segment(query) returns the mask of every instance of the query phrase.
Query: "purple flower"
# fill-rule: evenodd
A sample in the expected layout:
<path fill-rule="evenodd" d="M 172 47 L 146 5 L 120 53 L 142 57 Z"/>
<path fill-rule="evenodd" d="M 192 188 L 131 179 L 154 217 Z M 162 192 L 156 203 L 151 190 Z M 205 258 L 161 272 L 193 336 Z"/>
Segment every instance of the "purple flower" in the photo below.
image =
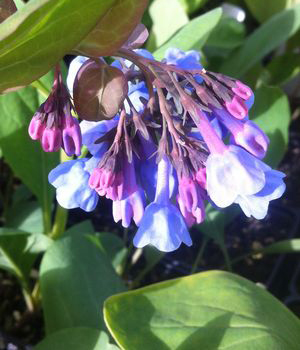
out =
<path fill-rule="evenodd" d="M 141 248 L 149 244 L 153 245 L 158 249 L 165 252 L 170 252 L 175 250 L 180 246 L 182 242 L 189 246 L 192 244 L 190 236 L 183 218 L 179 210 L 169 201 L 169 182 L 170 162 L 165 158 L 159 161 L 157 181 L 156 194 L 154 202 L 150 204 L 146 207 L 144 215 L 141 221 L 140 226 L 134 238 L 133 242 L 136 247 Z"/>
<path fill-rule="evenodd" d="M 108 120 L 97 122 L 83 121 L 80 123 L 80 127 L 82 135 L 82 141 L 83 145 L 86 145 L 89 151 L 93 155 L 95 155 L 102 152 L 102 150 L 107 150 L 107 142 L 94 143 L 112 129 L 116 127 L 119 121 L 113 118 L 112 120 Z"/>

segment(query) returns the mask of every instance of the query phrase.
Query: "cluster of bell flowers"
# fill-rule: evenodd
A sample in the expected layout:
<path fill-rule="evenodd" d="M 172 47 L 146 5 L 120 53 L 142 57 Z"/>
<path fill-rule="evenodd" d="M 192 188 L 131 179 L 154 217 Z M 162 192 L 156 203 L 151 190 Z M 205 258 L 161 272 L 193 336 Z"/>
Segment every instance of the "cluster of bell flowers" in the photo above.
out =
<path fill-rule="evenodd" d="M 80 122 L 80 133 L 76 134 L 73 148 L 77 150 L 80 142 L 88 148 L 89 156 L 64 162 L 50 172 L 49 181 L 56 189 L 57 202 L 66 209 L 80 208 L 86 211 L 94 210 L 101 195 L 111 199 L 114 220 L 127 227 L 134 221 L 138 228 L 133 241 L 134 245 L 141 248 L 149 243 L 165 253 L 176 249 L 183 243 L 190 246 L 192 242 L 188 229 L 191 225 L 205 221 L 205 203 L 209 202 L 221 209 L 236 203 L 248 217 L 252 216 L 259 220 L 266 216 L 270 201 L 279 198 L 285 190 L 284 173 L 272 169 L 262 161 L 266 153 L 269 142 L 268 138 L 258 126 L 249 119 L 248 112 L 254 101 L 254 95 L 249 87 L 238 81 L 233 82 L 227 78 L 219 78 L 210 84 L 218 84 L 221 97 L 205 90 L 205 96 L 211 99 L 206 108 L 190 102 L 196 90 L 198 96 L 209 86 L 204 75 L 198 74 L 201 70 L 206 73 L 199 61 L 199 53 L 195 51 L 184 52 L 177 49 L 168 49 L 162 63 L 193 75 L 194 82 L 186 75 L 188 83 L 180 76 L 170 75 L 170 80 L 175 88 L 171 92 L 154 82 L 151 96 L 148 83 L 142 79 L 134 79 L 128 83 L 128 97 L 124 102 L 124 108 L 114 118 L 97 122 L 84 120 Z M 71 62 L 67 80 L 68 89 L 72 95 L 76 74 L 88 58 L 78 56 Z M 137 66 L 124 59 L 114 61 L 113 66 L 123 70 L 140 71 Z M 150 60 L 155 60 L 147 50 L 135 50 L 135 54 Z M 152 96 L 156 97 L 155 105 L 149 112 L 148 103 Z M 230 89 L 229 98 L 221 98 Z M 134 132 L 128 132 L 129 125 L 133 125 Z M 227 90 L 223 93 L 223 84 L 218 81 L 224 82 Z"/>

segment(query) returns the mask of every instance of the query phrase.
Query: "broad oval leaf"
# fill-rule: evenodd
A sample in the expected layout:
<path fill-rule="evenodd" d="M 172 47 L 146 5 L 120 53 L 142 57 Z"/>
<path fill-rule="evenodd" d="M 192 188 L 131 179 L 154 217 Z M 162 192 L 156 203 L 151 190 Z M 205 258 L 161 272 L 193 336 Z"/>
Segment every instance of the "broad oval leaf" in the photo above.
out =
<path fill-rule="evenodd" d="M 103 1 L 87 0 L 83 3 L 82 0 L 32 0 L 2 23 L 0 25 L 0 93 L 26 85 L 37 79 L 51 69 L 52 66 L 68 52 L 72 50 L 91 30 L 105 13 L 110 10 L 117 0 L 107 0 Z"/>
<path fill-rule="evenodd" d="M 126 290 L 123 283 L 114 270 L 109 259 L 104 250 L 102 251 L 90 241 L 83 232 L 81 233 L 70 233 L 66 236 L 54 242 L 44 255 L 41 266 L 40 273 L 40 279 L 42 295 L 42 301 L 45 319 L 46 329 L 48 334 L 65 328 L 76 327 L 90 327 L 98 329 L 104 329 L 104 322 L 101 316 L 101 310 L 104 300 L 111 295 Z"/>
<path fill-rule="evenodd" d="M 105 303 L 104 313 L 107 326 L 122 349 L 139 350 L 151 350 L 155 349 L 166 350 L 196 350 L 200 349 L 211 350 L 221 349 L 250 350 L 254 349 L 277 350 L 299 350 L 300 334 L 300 320 L 282 304 L 264 289 L 245 279 L 236 275 L 221 271 L 209 271 L 152 285 L 144 288 L 110 297 Z"/>
<path fill-rule="evenodd" d="M 84 327 L 75 327 L 73 328 L 64 329 L 48 336 L 33 349 L 38 350 L 117 350 L 118 347 L 109 343 L 109 339 L 106 333 L 102 331 L 96 329 Z"/>
<path fill-rule="evenodd" d="M 148 0 L 116 0 L 113 7 L 98 22 L 96 26 L 79 44 L 76 48 L 75 51 L 81 54 L 95 57 L 104 56 L 109 56 L 115 53 L 126 41 L 134 29 L 139 23 L 148 3 Z"/>
<path fill-rule="evenodd" d="M 101 61 L 87 60 L 80 68 L 75 79 L 73 91 L 74 104 L 78 114 L 82 119 L 90 121 L 98 121 L 104 119 L 111 119 L 116 115 L 128 92 L 128 83 L 126 78 L 122 71 L 115 67 L 110 66 Z"/>
<path fill-rule="evenodd" d="M 219 8 L 217 8 L 204 14 L 192 20 L 188 23 L 182 28 L 168 41 L 164 44 L 157 50 L 153 53 L 156 59 L 161 59 L 165 56 L 165 52 L 168 48 L 175 47 L 185 51 L 193 49 L 200 50 L 207 40 L 209 35 L 218 23 L 220 19 L 223 11 Z"/>
<path fill-rule="evenodd" d="M 249 35 L 240 48 L 230 56 L 227 59 L 220 69 L 225 74 L 239 78 L 243 76 L 247 71 L 257 63 L 266 55 L 273 50 L 290 37 L 300 28 L 300 4 L 290 9 L 281 12 L 274 16 Z"/>

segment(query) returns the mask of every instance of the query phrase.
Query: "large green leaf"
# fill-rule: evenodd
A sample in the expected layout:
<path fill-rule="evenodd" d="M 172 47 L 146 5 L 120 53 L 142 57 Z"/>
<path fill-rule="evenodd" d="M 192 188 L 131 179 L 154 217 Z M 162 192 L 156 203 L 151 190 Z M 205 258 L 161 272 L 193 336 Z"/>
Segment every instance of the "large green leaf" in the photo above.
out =
<path fill-rule="evenodd" d="M 84 327 L 75 327 L 62 330 L 54 333 L 48 336 L 33 349 L 38 350 L 115 350 L 119 349 L 118 347 L 109 343 L 109 339 L 106 333 L 102 331 L 96 329 Z"/>
<path fill-rule="evenodd" d="M 190 20 L 185 12 L 183 7 L 178 0 L 167 1 L 163 0 L 156 0 L 152 2 L 149 8 L 149 13 L 153 23 L 150 34 L 147 44 L 147 49 L 152 51 L 167 41 L 175 32 L 186 24 Z"/>
<path fill-rule="evenodd" d="M 53 191 L 48 183 L 48 174 L 57 164 L 59 160 L 59 153 L 45 153 L 40 146 L 39 142 L 31 140 L 28 134 L 28 125 L 33 115 L 39 106 L 40 103 L 38 91 L 30 86 L 16 92 L 0 96 L 0 146 L 3 152 L 4 157 L 14 172 L 31 190 L 38 198 L 43 207 L 49 207 L 52 199 Z"/>
<path fill-rule="evenodd" d="M 270 143 L 266 158 L 263 160 L 268 164 L 274 167 L 279 163 L 286 151 L 288 143 L 288 129 L 290 121 L 290 112 L 288 100 L 286 96 L 280 88 L 262 85 L 255 92 L 255 102 L 253 107 L 250 112 L 251 119 L 267 134 L 270 139 Z"/>
<path fill-rule="evenodd" d="M 196 350 L 200 349 L 211 350 L 221 349 L 250 350 L 256 349 L 265 350 L 299 350 L 300 334 L 300 321 L 282 304 L 264 289 L 245 279 L 229 273 L 218 271 L 209 271 L 152 285 L 148 287 L 110 297 L 105 303 L 104 313 L 106 322 L 113 336 L 122 349 L 139 350 L 157 349 L 164 350 Z"/>
<path fill-rule="evenodd" d="M 102 48 L 106 50 L 115 49 L 119 44 L 120 37 L 124 36 L 124 28 L 120 23 L 126 23 L 129 28 L 135 24 L 128 24 L 126 14 L 133 12 L 135 8 L 140 6 L 138 0 L 127 0 L 127 6 L 118 16 L 115 21 L 110 18 L 110 13 L 117 11 L 125 0 L 86 0 L 83 4 L 82 0 L 32 0 L 0 25 L 0 92 L 6 91 L 12 88 L 21 87 L 30 83 L 50 70 L 52 66 L 84 39 L 95 26 L 100 27 L 101 33 L 97 32 L 100 37 Z M 130 33 L 125 33 L 124 42 Z"/>
<path fill-rule="evenodd" d="M 248 7 L 252 13 L 258 21 L 263 22 L 271 17 L 275 14 L 279 12 L 296 4 L 300 0 L 263 0 L 265 1 L 257 0 L 245 0 L 246 3 Z"/>
<path fill-rule="evenodd" d="M 217 8 L 202 15 L 194 19 L 187 24 L 181 29 L 168 41 L 157 50 L 153 53 L 156 59 L 163 59 L 166 49 L 173 47 L 178 48 L 182 50 L 192 50 L 190 49 L 200 50 L 205 43 L 208 37 L 211 32 L 215 27 L 221 18 L 222 12 L 220 8 Z"/>
<path fill-rule="evenodd" d="M 296 32 L 300 27 L 300 5 L 293 8 L 283 11 L 273 17 L 258 28 L 245 40 L 243 45 L 225 61 L 221 68 L 221 71 L 226 74 L 236 77 L 241 77 L 254 65 L 262 59 L 263 57 L 281 44 Z"/>
<path fill-rule="evenodd" d="M 100 311 L 104 301 L 109 296 L 126 289 L 114 270 L 106 254 L 97 247 L 84 235 L 80 233 L 74 233 L 60 239 L 52 244 L 45 254 L 41 265 L 40 276 L 43 306 L 47 333 L 52 333 L 64 328 L 77 327 L 85 326 L 99 329 L 104 328 L 104 322 Z"/>

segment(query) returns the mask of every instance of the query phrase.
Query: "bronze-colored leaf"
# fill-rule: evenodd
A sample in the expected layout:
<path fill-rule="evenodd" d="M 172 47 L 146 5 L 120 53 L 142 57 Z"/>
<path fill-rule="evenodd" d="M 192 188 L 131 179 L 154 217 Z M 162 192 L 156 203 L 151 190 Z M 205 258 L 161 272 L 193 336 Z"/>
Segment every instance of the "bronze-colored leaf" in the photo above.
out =
<path fill-rule="evenodd" d="M 148 3 L 148 0 L 116 0 L 115 4 L 100 20 L 97 25 L 75 49 L 74 51 L 78 53 L 93 57 L 106 56 L 113 55 L 127 40 L 134 29 L 139 23 Z"/>
<path fill-rule="evenodd" d="M 75 107 L 78 114 L 82 119 L 90 121 L 99 121 L 105 119 L 111 119 L 116 115 L 128 92 L 128 83 L 126 78 L 122 71 L 114 67 L 108 65 L 100 60 L 97 62 L 90 59 L 83 64 L 77 74 L 74 84 L 73 94 Z"/>
<path fill-rule="evenodd" d="M 131 49 L 136 49 L 142 46 L 147 39 L 149 35 L 149 33 L 146 27 L 141 23 L 139 23 L 135 29 L 133 31 L 127 40 L 123 45 L 123 47 Z"/>
<path fill-rule="evenodd" d="M 0 0 L 0 23 L 2 22 L 11 15 L 15 12 L 17 11 L 16 5 L 15 4 L 13 0 Z"/>

